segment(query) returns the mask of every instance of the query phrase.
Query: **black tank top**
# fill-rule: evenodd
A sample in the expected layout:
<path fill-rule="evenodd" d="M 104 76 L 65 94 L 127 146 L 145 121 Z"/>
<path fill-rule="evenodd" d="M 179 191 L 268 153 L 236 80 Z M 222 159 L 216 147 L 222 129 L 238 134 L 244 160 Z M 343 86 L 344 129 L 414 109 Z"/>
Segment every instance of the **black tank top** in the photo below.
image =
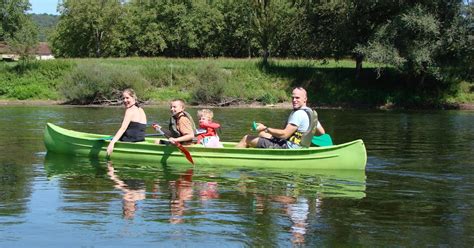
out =
<path fill-rule="evenodd" d="M 133 121 L 129 123 L 129 125 L 124 133 L 120 139 L 120 141 L 129 142 L 135 142 L 144 141 L 145 139 L 145 134 L 146 124 L 135 122 L 134 123 Z"/>

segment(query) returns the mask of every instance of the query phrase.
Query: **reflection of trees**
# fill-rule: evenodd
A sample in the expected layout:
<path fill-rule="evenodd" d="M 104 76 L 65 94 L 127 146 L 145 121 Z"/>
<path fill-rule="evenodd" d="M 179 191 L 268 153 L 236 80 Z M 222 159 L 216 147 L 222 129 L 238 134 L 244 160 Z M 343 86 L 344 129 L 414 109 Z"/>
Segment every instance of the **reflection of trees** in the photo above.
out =
<path fill-rule="evenodd" d="M 398 242 L 402 246 L 414 246 L 409 240 L 420 240 L 419 231 L 412 228 L 400 228 L 401 224 L 411 227 L 428 227 L 432 244 L 469 244 L 466 233 L 473 233 L 474 226 L 462 224 L 473 220 L 473 214 L 466 205 L 472 206 L 473 202 L 468 203 L 465 196 L 471 195 L 472 187 L 468 186 L 473 180 L 472 152 L 474 147 L 474 133 L 472 127 L 473 114 L 461 111 L 417 111 L 391 112 L 369 111 L 342 111 L 337 113 L 334 123 L 338 123 L 336 131 L 336 139 L 351 140 L 356 134 L 366 142 L 370 163 L 376 166 L 376 170 L 369 173 L 373 183 L 367 190 L 367 194 L 373 196 L 362 205 L 365 210 L 363 217 L 357 217 L 350 214 L 343 215 L 328 210 L 329 220 L 346 219 L 356 219 L 365 226 L 390 228 L 386 231 L 398 232 L 400 237 L 406 237 Z M 353 233 L 351 226 L 333 221 L 333 226 L 339 226 L 340 232 Z M 391 236 L 388 234 L 380 234 L 383 239 Z M 333 242 L 337 242 L 336 236 Z"/>
<path fill-rule="evenodd" d="M 26 205 L 29 200 L 35 175 L 33 172 L 32 165 L 38 163 L 38 159 L 36 154 L 44 150 L 42 132 L 43 123 L 40 124 L 36 122 L 38 113 L 37 108 L 12 106 L 2 106 L 0 109 L 0 120 L 2 124 L 0 127 L 0 204 L 0 215 L 15 215 L 24 213 L 27 209 Z"/>
<path fill-rule="evenodd" d="M 444 156 L 451 156 L 460 152 L 461 156 L 465 157 L 467 149 L 472 150 L 474 135 L 468 117 L 461 112 L 434 112 L 430 111 L 396 112 L 366 111 L 338 111 L 334 110 L 329 122 L 333 131 L 329 131 L 333 134 L 336 143 L 341 143 L 356 139 L 361 138 L 365 141 L 369 156 L 376 156 L 380 158 L 413 159 L 419 160 L 422 159 L 428 163 L 437 161 Z M 470 143 L 472 147 L 465 147 Z"/>
<path fill-rule="evenodd" d="M 23 166 L 25 165 L 6 163 L 5 165 L 2 161 L 0 164 L 0 211 L 0 216 L 18 215 L 25 213 L 27 209 L 26 205 L 30 197 L 31 191 L 31 181 L 33 181 L 33 176 L 29 173 L 31 173 L 31 166 Z"/>
<path fill-rule="evenodd" d="M 0 109 L 0 178 L 0 205 L 5 206 L 0 209 L 0 214 L 10 215 L 23 213 L 27 210 L 26 205 L 31 196 L 31 184 L 35 179 L 35 173 L 32 165 L 42 163 L 37 160 L 43 160 L 36 155 L 45 151 L 43 140 L 43 130 L 46 122 L 62 122 L 66 119 L 83 121 L 86 117 L 92 120 L 98 120 L 104 118 L 104 112 L 110 113 L 109 109 L 101 113 L 95 113 L 90 109 L 80 108 L 76 108 L 72 112 L 70 107 L 32 106 L 2 106 Z M 76 124 L 81 127 L 88 128 L 89 126 L 81 124 Z M 97 127 L 89 127 L 92 129 Z"/>

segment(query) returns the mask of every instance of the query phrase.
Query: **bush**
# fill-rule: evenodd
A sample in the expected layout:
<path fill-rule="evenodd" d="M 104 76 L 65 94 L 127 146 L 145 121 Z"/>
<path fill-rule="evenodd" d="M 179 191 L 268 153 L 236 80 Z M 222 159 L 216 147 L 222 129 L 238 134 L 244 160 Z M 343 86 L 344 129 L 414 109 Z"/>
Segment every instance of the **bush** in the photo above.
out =
<path fill-rule="evenodd" d="M 112 66 L 93 63 L 79 64 L 66 78 L 64 84 L 60 86 L 60 91 L 63 95 L 70 103 L 79 104 L 90 104 L 113 103 L 119 102 L 121 98 L 121 92 L 126 88 L 133 88 L 140 100 L 146 100 L 150 97 L 148 91 L 150 87 L 150 83 L 146 80 L 143 77 L 137 70 L 132 67 L 117 65 Z"/>
<path fill-rule="evenodd" d="M 15 96 L 16 98 L 20 100 L 33 99 L 40 99 L 48 96 L 50 93 L 47 88 L 40 86 L 42 85 L 36 85 L 31 84 L 27 85 L 21 85 L 16 87 L 11 91 L 9 95 Z"/>
<path fill-rule="evenodd" d="M 21 65 L 17 63 L 8 64 L 0 63 L 0 95 L 7 98 L 23 100 L 30 99 L 57 99 L 58 97 L 56 86 L 62 79 L 62 74 L 65 74 L 62 67 L 61 71 L 50 77 L 45 76 L 43 73 L 47 71 L 44 65 L 50 64 L 46 61 L 33 61 L 29 63 Z M 61 62 L 55 64 L 61 64 Z"/>
<path fill-rule="evenodd" d="M 200 70 L 197 71 L 196 75 L 197 81 L 193 90 L 191 102 L 201 104 L 219 104 L 223 102 L 226 98 L 225 90 L 226 88 L 227 77 L 222 70 L 218 68 L 213 64 L 209 64 Z"/>

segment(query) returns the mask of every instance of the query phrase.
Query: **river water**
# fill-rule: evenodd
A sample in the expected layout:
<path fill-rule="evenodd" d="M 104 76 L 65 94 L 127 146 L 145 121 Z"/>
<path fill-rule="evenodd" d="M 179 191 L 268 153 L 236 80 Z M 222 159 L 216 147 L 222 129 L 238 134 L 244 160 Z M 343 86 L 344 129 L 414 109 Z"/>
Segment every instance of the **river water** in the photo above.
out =
<path fill-rule="evenodd" d="M 368 159 L 366 172 L 299 171 L 290 169 L 277 171 L 258 169 L 223 168 L 218 165 L 204 168 L 173 165 L 163 166 L 158 162 L 114 161 L 47 154 L 43 142 L 43 130 L 47 121 L 77 131 L 113 134 L 120 125 L 123 109 L 110 107 L 104 108 L 61 106 L 1 106 L 0 112 L 0 247 L 141 247 L 145 246 L 234 247 L 251 246 L 358 247 L 411 247 L 424 246 L 471 247 L 474 243 L 474 111 L 376 111 L 354 110 L 318 110 L 320 119 L 337 144 L 361 138 L 366 144 Z M 271 109 L 215 109 L 215 120 L 222 124 L 221 140 L 236 141 L 249 130 L 253 119 L 273 127 L 282 127 L 289 110 Z M 149 121 L 166 124 L 168 117 L 167 108 L 145 106 Z M 188 110 L 195 116 L 196 108 Z"/>

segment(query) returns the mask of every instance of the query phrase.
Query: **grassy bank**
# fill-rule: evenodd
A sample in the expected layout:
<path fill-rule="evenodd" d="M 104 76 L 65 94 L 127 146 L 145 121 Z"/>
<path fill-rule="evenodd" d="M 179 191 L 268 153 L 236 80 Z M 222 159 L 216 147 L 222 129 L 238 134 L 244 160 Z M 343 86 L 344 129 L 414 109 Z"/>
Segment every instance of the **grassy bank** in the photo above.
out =
<path fill-rule="evenodd" d="M 258 59 L 177 59 L 155 58 L 122 58 L 118 59 L 60 59 L 48 61 L 37 61 L 24 67 L 13 63 L 0 63 L 0 99 L 41 100 L 50 99 L 82 104 L 99 103 L 113 103 L 119 96 L 119 89 L 126 87 L 134 87 L 141 99 L 158 102 L 167 101 L 174 98 L 182 98 L 189 102 L 200 104 L 226 105 L 259 102 L 263 104 L 272 104 L 288 100 L 288 91 L 295 86 L 304 86 L 309 90 L 311 103 L 319 105 L 336 106 L 367 107 L 384 106 L 442 106 L 446 104 L 474 103 L 473 84 L 468 82 L 450 84 L 444 89 L 425 87 L 422 91 L 412 87 L 408 79 L 388 68 L 379 74 L 374 70 L 374 66 L 366 63 L 359 79 L 355 78 L 355 62 L 347 60 L 337 61 L 293 60 L 273 60 L 269 66 L 263 67 Z"/>

